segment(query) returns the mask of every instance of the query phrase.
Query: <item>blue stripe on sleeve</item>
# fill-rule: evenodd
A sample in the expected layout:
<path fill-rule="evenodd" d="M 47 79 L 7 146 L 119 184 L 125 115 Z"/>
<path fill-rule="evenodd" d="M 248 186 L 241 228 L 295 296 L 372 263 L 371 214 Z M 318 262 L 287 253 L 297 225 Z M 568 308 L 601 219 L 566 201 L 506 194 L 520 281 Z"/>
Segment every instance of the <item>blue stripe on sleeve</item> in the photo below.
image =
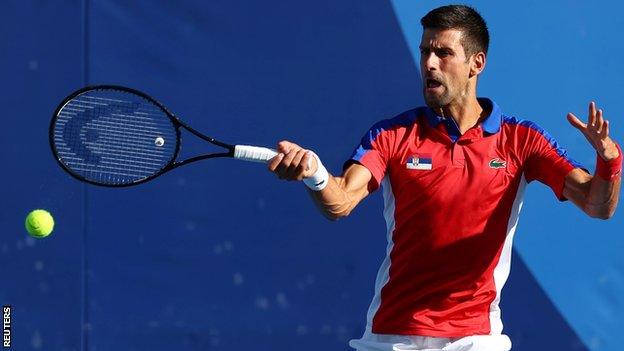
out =
<path fill-rule="evenodd" d="M 518 125 L 526 127 L 532 129 L 542 135 L 556 151 L 558 155 L 567 160 L 570 164 L 576 168 L 580 168 L 585 169 L 580 163 L 571 158 L 567 154 L 567 150 L 560 146 L 554 138 L 542 128 L 534 122 L 527 120 L 518 119 L 514 117 L 503 116 L 503 122 L 508 123 L 514 125 Z"/>
<path fill-rule="evenodd" d="M 360 144 L 354 151 L 350 159 L 356 161 L 360 161 L 368 151 L 373 149 L 372 144 L 382 132 L 390 130 L 397 127 L 404 127 L 412 125 L 419 114 L 419 109 L 414 109 L 403 113 L 393 118 L 383 120 L 373 125 L 362 138 Z"/>

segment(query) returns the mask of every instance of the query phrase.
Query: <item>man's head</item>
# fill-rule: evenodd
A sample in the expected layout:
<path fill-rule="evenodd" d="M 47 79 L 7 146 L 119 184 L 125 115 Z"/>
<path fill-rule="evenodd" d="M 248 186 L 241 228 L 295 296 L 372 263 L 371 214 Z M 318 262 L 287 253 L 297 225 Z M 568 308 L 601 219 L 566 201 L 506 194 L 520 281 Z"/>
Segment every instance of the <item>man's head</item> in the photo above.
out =
<path fill-rule="evenodd" d="M 434 9 L 420 20 L 424 30 L 420 46 L 421 58 L 420 63 L 424 89 L 424 96 L 428 105 L 433 108 L 440 108 L 453 103 L 461 103 L 463 99 L 475 94 L 477 77 L 484 69 L 489 42 L 489 35 L 486 23 L 477 11 L 467 6 L 459 5 L 450 5 Z"/>

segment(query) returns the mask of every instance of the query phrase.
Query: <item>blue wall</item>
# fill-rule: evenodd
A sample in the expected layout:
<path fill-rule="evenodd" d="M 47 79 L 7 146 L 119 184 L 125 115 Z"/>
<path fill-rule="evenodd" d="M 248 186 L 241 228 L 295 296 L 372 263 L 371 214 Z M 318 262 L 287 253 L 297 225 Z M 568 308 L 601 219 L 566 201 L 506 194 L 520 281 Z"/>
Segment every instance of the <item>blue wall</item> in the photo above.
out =
<path fill-rule="evenodd" d="M 301 184 L 280 182 L 262 166 L 223 159 L 193 164 L 136 188 L 106 189 L 83 185 L 63 173 L 51 156 L 47 140 L 47 125 L 57 102 L 73 90 L 87 84 L 111 83 L 130 86 L 153 95 L 193 127 L 228 142 L 269 145 L 286 138 L 316 150 L 330 170 L 337 173 L 364 131 L 376 121 L 418 105 L 422 100 L 415 48 L 420 36 L 419 17 L 440 3 L 432 1 L 286 1 L 266 3 L 254 1 L 219 1 L 139 2 L 76 0 L 5 2 L 0 17 L 0 72 L 6 84 L 0 97 L 8 124 L 0 141 L 0 157 L 7 170 L 1 174 L 3 200 L 0 204 L 0 303 L 13 305 L 13 342 L 15 350 L 228 350 L 234 347 L 261 350 L 345 350 L 348 339 L 361 335 L 377 269 L 385 250 L 381 194 L 373 194 L 347 219 L 334 223 L 324 220 L 312 205 Z M 516 350 L 616 350 L 615 336 L 624 326 L 617 317 L 624 312 L 624 267 L 617 255 L 624 247 L 619 214 L 610 223 L 588 220 L 570 204 L 559 204 L 544 186 L 531 185 L 517 235 L 517 249 L 508 286 L 503 291 L 503 318 Z M 569 109 L 582 115 L 589 98 L 596 98 L 612 121 L 614 134 L 620 135 L 622 71 L 616 60 L 623 45 L 614 38 L 620 18 L 574 2 L 557 1 L 553 4 L 496 5 L 474 2 L 490 23 L 493 40 L 488 67 L 481 83 L 481 94 L 493 97 L 506 111 L 540 122 L 580 160 L 593 169 L 593 153 L 563 118 Z M 30 239 L 23 231 L 23 217 L 33 208 L 47 208 L 55 215 L 57 226 L 53 236 L 43 240 Z M 211 148 L 185 134 L 184 154 L 193 155 Z"/>

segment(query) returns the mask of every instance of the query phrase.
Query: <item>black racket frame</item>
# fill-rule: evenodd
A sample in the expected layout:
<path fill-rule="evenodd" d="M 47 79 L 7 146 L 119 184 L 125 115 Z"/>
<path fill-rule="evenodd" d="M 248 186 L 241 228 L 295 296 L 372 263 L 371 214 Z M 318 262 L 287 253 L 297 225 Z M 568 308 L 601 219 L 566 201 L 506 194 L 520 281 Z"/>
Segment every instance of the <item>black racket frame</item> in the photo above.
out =
<path fill-rule="evenodd" d="M 149 181 L 169 171 L 181 166 L 201 160 L 210 158 L 227 157 L 233 157 L 235 146 L 218 140 L 212 137 L 204 135 L 191 127 L 178 118 L 163 105 L 155 99 L 143 92 L 127 87 L 116 85 L 92 85 L 80 89 L 67 96 L 58 106 L 55 110 L 49 128 L 49 140 L 51 149 L 54 157 L 61 167 L 68 173 L 75 178 L 80 181 L 99 186 L 116 188 L 132 186 Z M 61 109 L 70 101 L 84 93 L 92 90 L 115 90 L 134 94 L 147 100 L 162 110 L 169 118 L 175 127 L 176 133 L 176 146 L 175 151 L 170 161 L 162 168 L 157 172 L 145 178 L 130 183 L 122 184 L 108 184 L 96 182 L 85 178 L 72 170 L 62 162 L 56 151 L 54 140 L 54 127 Z M 205 154 L 196 156 L 180 161 L 176 161 L 180 151 L 181 145 L 181 135 L 180 128 L 184 128 L 194 135 L 213 144 L 224 148 L 228 150 L 227 152 Z"/>

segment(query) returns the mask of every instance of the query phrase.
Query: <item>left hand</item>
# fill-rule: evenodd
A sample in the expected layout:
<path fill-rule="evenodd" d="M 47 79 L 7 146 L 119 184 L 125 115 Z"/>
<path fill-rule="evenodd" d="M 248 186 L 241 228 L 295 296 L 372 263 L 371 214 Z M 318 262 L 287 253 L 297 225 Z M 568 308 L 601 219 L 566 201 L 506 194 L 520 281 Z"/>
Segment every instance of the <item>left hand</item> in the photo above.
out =
<path fill-rule="evenodd" d="M 603 111 L 596 108 L 596 104 L 592 101 L 589 105 L 589 112 L 587 124 L 583 122 L 572 113 L 568 113 L 567 118 L 571 125 L 580 131 L 586 138 L 594 148 L 600 157 L 606 161 L 607 161 L 617 158 L 619 155 L 616 145 L 609 136 L 609 121 L 603 118 Z"/>

